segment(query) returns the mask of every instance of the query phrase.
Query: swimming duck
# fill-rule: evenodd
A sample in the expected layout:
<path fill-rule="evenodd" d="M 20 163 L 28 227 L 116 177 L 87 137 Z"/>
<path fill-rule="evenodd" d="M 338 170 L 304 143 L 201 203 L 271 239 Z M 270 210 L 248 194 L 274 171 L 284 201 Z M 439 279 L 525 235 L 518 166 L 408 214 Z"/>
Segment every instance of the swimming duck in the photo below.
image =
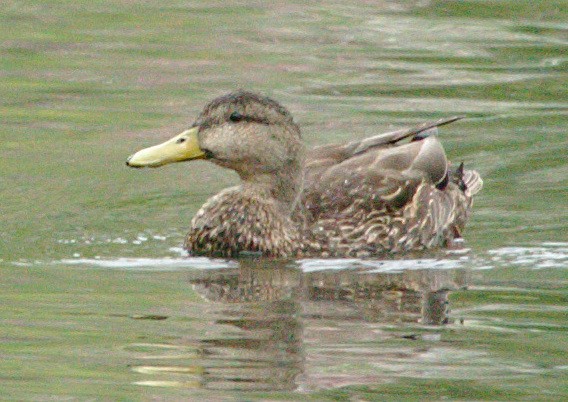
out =
<path fill-rule="evenodd" d="M 478 173 L 449 163 L 442 145 L 434 134 L 438 127 L 460 119 L 454 117 L 346 143 L 319 146 L 307 151 L 302 141 L 300 130 L 287 109 L 272 99 L 247 91 L 237 91 L 217 98 L 208 103 L 189 129 L 161 144 L 141 150 L 128 158 L 127 165 L 131 167 L 156 167 L 171 163 L 203 159 L 237 172 L 241 180 L 241 185 L 225 189 L 207 200 L 191 221 L 191 229 L 185 241 L 185 247 L 191 255 L 234 257 L 250 253 L 273 257 L 366 257 L 446 246 L 460 237 L 471 212 L 473 196 L 481 189 L 482 181 Z"/>

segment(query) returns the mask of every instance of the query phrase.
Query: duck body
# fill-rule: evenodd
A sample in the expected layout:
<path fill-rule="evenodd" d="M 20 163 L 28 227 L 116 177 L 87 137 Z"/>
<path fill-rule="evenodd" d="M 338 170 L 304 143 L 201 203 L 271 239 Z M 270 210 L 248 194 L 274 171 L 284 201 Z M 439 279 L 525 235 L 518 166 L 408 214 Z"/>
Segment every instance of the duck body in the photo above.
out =
<path fill-rule="evenodd" d="M 271 257 L 367 257 L 446 246 L 460 236 L 470 215 L 474 194 L 481 190 L 482 182 L 477 172 L 463 169 L 463 165 L 454 167 L 447 161 L 445 152 L 435 133 L 437 127 L 459 119 L 451 118 L 343 144 L 320 146 L 308 151 L 304 148 L 298 127 L 287 110 L 271 99 L 247 91 L 239 91 L 216 99 L 209 103 L 190 129 L 163 144 L 140 151 L 129 158 L 127 164 L 133 167 L 160 166 L 166 163 L 197 159 L 208 159 L 221 166 L 235 170 L 241 178 L 242 184 L 222 191 L 208 200 L 192 219 L 185 245 L 190 254 L 220 257 L 237 257 L 251 252 Z"/>

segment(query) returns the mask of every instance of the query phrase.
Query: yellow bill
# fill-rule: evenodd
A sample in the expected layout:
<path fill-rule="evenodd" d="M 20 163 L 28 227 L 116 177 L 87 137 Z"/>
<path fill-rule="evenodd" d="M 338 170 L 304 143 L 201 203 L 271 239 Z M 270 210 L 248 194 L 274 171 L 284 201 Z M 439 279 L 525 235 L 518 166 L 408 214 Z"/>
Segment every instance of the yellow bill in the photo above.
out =
<path fill-rule="evenodd" d="M 166 164 L 204 158 L 206 154 L 200 149 L 197 135 L 198 131 L 198 126 L 185 131 L 169 140 L 157 145 L 141 150 L 130 156 L 127 160 L 126 164 L 131 167 L 139 168 L 144 167 L 158 167 Z"/>

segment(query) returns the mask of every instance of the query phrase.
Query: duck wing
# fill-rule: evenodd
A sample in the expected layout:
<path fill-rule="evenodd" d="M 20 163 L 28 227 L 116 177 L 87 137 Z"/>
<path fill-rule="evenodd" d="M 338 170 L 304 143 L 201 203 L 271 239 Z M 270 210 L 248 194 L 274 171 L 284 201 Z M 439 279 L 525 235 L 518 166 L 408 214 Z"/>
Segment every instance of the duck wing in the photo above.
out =
<path fill-rule="evenodd" d="M 306 205 L 317 217 L 344 215 L 354 201 L 364 202 L 367 210 L 374 210 L 383 208 L 398 209 L 408 203 L 422 182 L 426 182 L 434 186 L 446 178 L 448 164 L 444 150 L 438 139 L 432 136 L 427 138 L 396 146 L 384 147 L 371 147 L 346 159 L 325 168 L 321 165 L 306 171 L 305 193 Z"/>
<path fill-rule="evenodd" d="M 407 250 L 419 244 L 429 247 L 452 230 L 459 232 L 467 219 L 471 202 L 471 196 L 481 188 L 481 180 L 477 172 L 463 170 L 463 164 L 454 169 L 448 161 L 443 146 L 435 135 L 439 126 L 459 120 L 460 116 L 423 124 L 409 129 L 396 131 L 341 145 L 330 145 L 316 148 L 308 159 L 305 177 L 303 204 L 309 222 L 334 233 L 344 243 L 361 230 L 367 234 L 358 240 L 367 242 L 374 237 L 371 228 L 385 236 L 384 241 L 395 241 Z M 412 233 L 412 238 L 405 239 L 402 233 Z M 341 226 L 348 230 L 344 235 Z M 393 244 L 383 247 L 395 248 Z M 410 142 L 402 141 L 409 138 Z M 377 221 L 381 227 L 376 226 Z"/>
<path fill-rule="evenodd" d="M 305 193 L 320 204 L 334 203 L 337 207 L 341 207 L 357 196 L 362 197 L 369 196 L 393 206 L 404 204 L 408 197 L 413 195 L 417 185 L 425 180 L 436 185 L 447 178 L 448 163 L 444 149 L 435 135 L 438 127 L 458 120 L 463 117 L 456 116 L 422 124 L 413 128 L 399 130 L 343 144 L 334 144 L 317 147 L 308 155 L 305 180 Z M 402 143 L 402 139 L 412 139 L 407 143 Z"/>
<path fill-rule="evenodd" d="M 315 176 L 329 168 L 355 156 L 377 149 L 395 146 L 399 142 L 410 137 L 415 141 L 421 139 L 426 138 L 437 133 L 437 127 L 445 125 L 454 122 L 463 118 L 463 116 L 453 116 L 455 117 L 446 118 L 431 122 L 427 122 L 414 127 L 381 134 L 363 139 L 354 141 L 344 144 L 331 144 L 320 146 L 313 148 L 308 157 L 307 170 L 311 176 Z"/>
<path fill-rule="evenodd" d="M 401 130 L 342 145 L 334 145 L 315 148 L 306 165 L 303 202 L 305 221 L 311 229 L 308 244 L 313 248 L 331 255 L 365 255 L 369 253 L 418 249 L 440 245 L 459 236 L 470 214 L 472 195 L 480 189 L 482 182 L 476 171 L 465 171 L 461 163 L 457 168 L 449 164 L 443 146 L 435 135 L 439 126 L 460 119 L 455 117 L 429 123 L 407 130 Z"/>

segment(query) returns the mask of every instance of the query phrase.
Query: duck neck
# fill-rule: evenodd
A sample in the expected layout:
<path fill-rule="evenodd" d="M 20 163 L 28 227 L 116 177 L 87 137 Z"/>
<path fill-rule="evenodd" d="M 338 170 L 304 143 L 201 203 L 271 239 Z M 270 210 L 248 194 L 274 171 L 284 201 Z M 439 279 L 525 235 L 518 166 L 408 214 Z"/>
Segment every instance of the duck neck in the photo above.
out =
<path fill-rule="evenodd" d="M 303 187 L 303 175 L 302 164 L 297 162 L 293 162 L 288 167 L 277 172 L 258 172 L 248 175 L 241 174 L 243 192 L 258 195 L 275 201 L 282 212 L 288 215 L 294 210 L 296 206 Z"/>

